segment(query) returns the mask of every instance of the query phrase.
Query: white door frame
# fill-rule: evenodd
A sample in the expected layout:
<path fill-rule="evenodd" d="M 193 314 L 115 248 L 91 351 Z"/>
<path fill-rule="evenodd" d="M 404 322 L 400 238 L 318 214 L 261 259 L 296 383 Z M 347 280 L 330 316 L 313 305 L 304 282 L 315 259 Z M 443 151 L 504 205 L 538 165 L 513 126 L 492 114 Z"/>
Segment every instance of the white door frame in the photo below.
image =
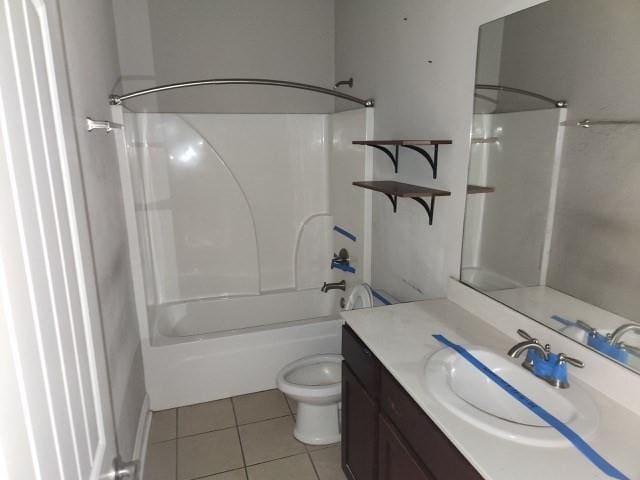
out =
<path fill-rule="evenodd" d="M 56 0 L 0 0 L 0 427 L 0 478 L 97 480 L 115 478 L 113 463 L 117 450 L 103 336 L 80 165 L 75 134 L 58 7 Z"/>

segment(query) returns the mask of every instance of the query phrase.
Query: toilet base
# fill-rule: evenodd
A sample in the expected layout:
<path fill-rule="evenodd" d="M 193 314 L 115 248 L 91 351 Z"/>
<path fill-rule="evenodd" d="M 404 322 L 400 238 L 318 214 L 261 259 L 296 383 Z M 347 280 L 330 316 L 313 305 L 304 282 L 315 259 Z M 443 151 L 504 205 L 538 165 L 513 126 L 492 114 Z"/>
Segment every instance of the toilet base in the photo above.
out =
<path fill-rule="evenodd" d="M 299 402 L 297 405 L 296 422 L 294 430 L 294 437 L 305 444 L 316 445 L 325 445 L 339 442 L 341 440 L 339 412 L 339 403 L 335 403 L 327 405 L 314 405 Z"/>

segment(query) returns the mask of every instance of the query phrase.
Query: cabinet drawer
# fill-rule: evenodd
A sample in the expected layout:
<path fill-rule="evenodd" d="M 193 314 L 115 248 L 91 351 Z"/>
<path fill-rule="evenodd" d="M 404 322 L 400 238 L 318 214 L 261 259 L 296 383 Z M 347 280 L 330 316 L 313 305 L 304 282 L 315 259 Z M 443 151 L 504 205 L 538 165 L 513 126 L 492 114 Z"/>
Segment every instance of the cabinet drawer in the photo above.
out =
<path fill-rule="evenodd" d="M 369 395 L 374 399 L 378 399 L 380 376 L 380 366 L 378 360 L 349 326 L 344 324 L 342 334 L 342 354 L 346 363 L 366 390 Z"/>
<path fill-rule="evenodd" d="M 409 445 L 437 480 L 453 479 L 460 480 L 482 480 L 482 478 L 457 449 L 396 381 L 389 372 L 383 369 L 381 376 L 380 408 L 387 416 L 406 440 Z"/>

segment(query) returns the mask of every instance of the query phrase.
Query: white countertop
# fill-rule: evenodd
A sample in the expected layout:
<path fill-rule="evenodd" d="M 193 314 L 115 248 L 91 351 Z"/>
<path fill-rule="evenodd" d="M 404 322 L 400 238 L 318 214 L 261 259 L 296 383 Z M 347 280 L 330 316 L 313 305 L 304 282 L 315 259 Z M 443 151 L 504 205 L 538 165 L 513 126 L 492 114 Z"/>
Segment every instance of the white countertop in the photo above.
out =
<path fill-rule="evenodd" d="M 447 299 L 400 304 L 372 309 L 342 312 L 343 317 L 381 362 L 469 461 L 488 480 L 530 480 L 551 479 L 576 480 L 610 478 L 604 474 L 571 445 L 561 448 L 541 448 L 515 443 L 488 433 L 462 420 L 432 397 L 425 385 L 424 370 L 428 358 L 443 347 L 431 335 L 441 333 L 452 341 L 460 344 L 485 346 L 497 352 L 505 352 L 516 342 L 488 324 Z M 570 380 L 577 383 L 591 395 L 599 410 L 600 424 L 597 432 L 585 439 L 597 452 L 631 479 L 640 479 L 640 417 L 574 377 Z"/>

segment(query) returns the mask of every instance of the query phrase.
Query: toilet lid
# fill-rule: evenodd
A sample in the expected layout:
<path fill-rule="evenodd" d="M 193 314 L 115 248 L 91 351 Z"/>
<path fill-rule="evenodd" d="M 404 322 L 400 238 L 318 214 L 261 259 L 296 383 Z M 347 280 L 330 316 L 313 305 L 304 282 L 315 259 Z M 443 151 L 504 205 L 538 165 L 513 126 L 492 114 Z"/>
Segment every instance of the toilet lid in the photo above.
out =
<path fill-rule="evenodd" d="M 352 310 L 364 308 L 371 308 L 373 305 L 373 298 L 371 289 L 368 284 L 364 283 L 354 287 L 350 295 L 344 310 Z"/>

